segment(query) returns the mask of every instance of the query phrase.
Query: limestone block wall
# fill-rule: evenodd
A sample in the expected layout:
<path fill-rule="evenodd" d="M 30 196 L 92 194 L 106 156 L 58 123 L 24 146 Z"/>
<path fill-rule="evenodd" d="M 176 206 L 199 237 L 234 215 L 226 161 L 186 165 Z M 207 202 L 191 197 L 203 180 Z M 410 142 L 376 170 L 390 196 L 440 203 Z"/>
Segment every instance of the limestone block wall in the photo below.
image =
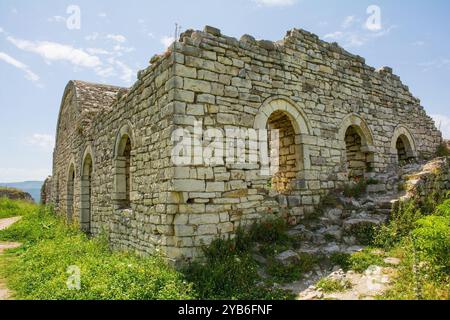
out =
<path fill-rule="evenodd" d="M 61 109 L 54 159 L 52 186 L 52 202 L 69 217 L 77 221 L 91 234 L 107 233 L 113 248 L 149 253 L 159 249 L 170 258 L 178 260 L 195 258 L 201 254 L 200 247 L 209 244 L 216 236 L 233 237 L 237 228 L 272 215 L 283 216 L 295 225 L 307 217 L 320 202 L 321 196 L 349 181 L 349 160 L 358 165 L 358 172 L 366 177 L 389 170 L 398 160 L 398 139 L 402 140 L 407 158 L 432 157 L 442 137 L 418 101 L 390 68 L 375 69 L 366 65 L 363 58 L 352 55 L 338 46 L 319 40 L 317 36 L 302 30 L 292 29 L 280 42 L 258 41 L 246 34 L 239 40 L 222 35 L 219 29 L 206 27 L 204 31 L 187 31 L 163 55 L 152 58 L 150 67 L 138 73 L 138 80 L 130 89 L 90 86 L 74 83 L 66 89 Z M 174 165 L 172 152 L 176 143 L 172 138 L 173 131 L 181 128 L 195 135 L 198 122 L 203 130 L 218 129 L 222 131 L 236 127 L 247 129 L 280 129 L 280 172 L 273 176 L 261 171 L 262 163 L 205 163 L 209 156 L 197 155 L 190 164 Z M 131 150 L 127 159 L 123 142 L 131 141 Z M 345 139 L 350 127 L 355 137 Z M 346 147 L 350 141 L 355 149 L 349 152 Z M 349 154 L 358 154 L 354 159 L 349 159 Z M 210 142 L 201 141 L 203 148 Z"/>

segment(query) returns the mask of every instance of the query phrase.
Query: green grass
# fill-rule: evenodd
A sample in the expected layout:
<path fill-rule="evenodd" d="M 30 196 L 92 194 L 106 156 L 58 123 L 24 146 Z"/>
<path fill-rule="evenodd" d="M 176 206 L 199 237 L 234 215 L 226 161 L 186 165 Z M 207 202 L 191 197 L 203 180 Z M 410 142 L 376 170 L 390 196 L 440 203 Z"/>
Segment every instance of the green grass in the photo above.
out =
<path fill-rule="evenodd" d="M 316 287 L 322 290 L 322 292 L 326 293 L 330 293 L 343 292 L 352 288 L 352 287 L 351 283 L 347 280 L 341 280 L 326 278 L 322 278 L 316 285 Z"/>
<path fill-rule="evenodd" d="M 368 269 L 369 267 L 374 265 L 379 266 L 384 266 L 384 260 L 382 256 L 373 252 L 373 249 L 369 248 L 365 248 L 365 249 L 359 252 L 353 253 L 349 258 L 349 264 L 351 269 L 357 272 L 362 273 Z"/>
<path fill-rule="evenodd" d="M 35 204 L 30 202 L 18 200 L 11 200 L 5 197 L 0 197 L 0 219 L 13 217 L 16 216 L 22 216 L 26 215 L 35 210 L 36 206 Z"/>
<path fill-rule="evenodd" d="M 161 257 L 151 256 L 143 258 L 131 253 L 112 252 L 108 247 L 106 237 L 88 238 L 76 226 L 68 225 L 48 207 L 33 205 L 21 221 L 0 232 L 0 241 L 17 241 L 24 244 L 21 248 L 9 251 L 0 257 L 2 266 L 0 274 L 7 279 L 9 288 L 13 290 L 17 299 L 103 300 L 178 299 L 292 299 L 293 295 L 285 291 L 273 288 L 270 283 L 265 283 L 258 274 L 258 266 L 251 256 L 252 245 L 256 241 L 285 241 L 285 225 L 278 221 L 267 222 L 262 226 L 253 226 L 249 232 L 240 231 L 234 240 L 224 240 L 218 239 L 205 249 L 205 261 L 193 263 L 178 271 L 168 265 Z M 67 281 L 71 279 L 71 270 L 80 271 L 80 290 L 71 290 L 67 285 Z M 11 209 L 12 215 L 17 215 L 19 207 Z"/>
<path fill-rule="evenodd" d="M 318 261 L 317 257 L 304 253 L 299 256 L 299 262 L 285 265 L 273 258 L 268 259 L 267 273 L 271 276 L 273 281 L 282 284 L 300 280 L 304 274 L 313 270 Z"/>
<path fill-rule="evenodd" d="M 0 259 L 8 259 L 6 265 L 1 272 L 7 279 L 9 288 L 13 290 L 17 299 L 48 299 L 77 300 L 82 299 L 105 300 L 116 299 L 120 300 L 159 299 L 191 299 L 197 297 L 190 283 L 186 281 L 183 275 L 165 263 L 161 257 L 153 256 L 142 258 L 130 253 L 120 253 L 110 251 L 105 240 L 101 238 L 89 239 L 75 227 L 68 226 L 49 209 L 44 207 L 36 207 L 34 211 L 28 214 L 20 221 L 6 230 L 0 231 L 0 240 L 11 240 L 23 242 L 23 247 L 8 252 Z M 71 290 L 67 285 L 67 281 L 71 279 L 68 271 L 74 266 L 80 270 L 80 290 Z"/>

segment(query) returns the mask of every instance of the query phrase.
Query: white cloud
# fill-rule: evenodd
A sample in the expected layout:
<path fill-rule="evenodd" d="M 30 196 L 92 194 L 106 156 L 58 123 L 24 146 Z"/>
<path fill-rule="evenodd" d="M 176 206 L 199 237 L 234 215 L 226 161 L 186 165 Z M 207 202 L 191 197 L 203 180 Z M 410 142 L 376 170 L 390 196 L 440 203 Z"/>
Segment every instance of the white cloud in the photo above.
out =
<path fill-rule="evenodd" d="M 330 33 L 325 35 L 324 38 L 325 39 L 339 40 L 340 39 L 344 36 L 344 33 L 340 31 L 335 31 L 337 32 Z"/>
<path fill-rule="evenodd" d="M 96 38 L 98 38 L 100 34 L 98 32 L 94 32 L 90 34 L 86 36 L 85 35 L 85 40 L 90 41 L 94 41 L 98 39 Z"/>
<path fill-rule="evenodd" d="M 0 27 L 0 33 L 4 33 L 4 29 Z"/>
<path fill-rule="evenodd" d="M 261 6 L 272 7 L 276 7 L 276 6 L 280 7 L 287 6 L 291 6 L 297 3 L 297 0 L 253 0 L 257 5 Z"/>
<path fill-rule="evenodd" d="M 90 54 L 81 49 L 74 48 L 70 45 L 66 45 L 54 42 L 42 41 L 31 41 L 18 39 L 11 37 L 6 38 L 18 48 L 22 50 L 35 53 L 44 58 L 47 62 L 54 61 L 66 61 L 74 65 L 79 67 L 94 68 L 100 66 L 102 63 L 98 57 Z"/>
<path fill-rule="evenodd" d="M 133 79 L 134 75 L 134 72 L 129 66 L 122 62 L 118 61 L 116 61 L 116 64 L 120 69 L 122 73 L 120 77 L 123 81 L 127 83 L 131 83 Z"/>
<path fill-rule="evenodd" d="M 347 16 L 343 22 L 342 24 L 342 28 L 346 29 L 352 26 L 357 20 L 355 16 Z"/>
<path fill-rule="evenodd" d="M 87 52 L 92 55 L 110 55 L 113 53 L 101 48 L 87 48 L 86 51 Z"/>
<path fill-rule="evenodd" d="M 126 40 L 127 40 L 125 36 L 118 34 L 117 35 L 113 34 L 108 34 L 106 37 L 106 38 L 117 42 L 122 43 L 126 42 Z"/>
<path fill-rule="evenodd" d="M 106 18 L 107 16 L 108 15 L 104 12 L 101 12 L 97 15 L 101 18 Z"/>
<path fill-rule="evenodd" d="M 39 181 L 44 180 L 47 176 L 51 174 L 51 168 L 43 169 L 35 169 L 13 168 L 0 168 L 0 181 L 6 183 L 10 182 L 31 181 Z"/>
<path fill-rule="evenodd" d="M 133 47 L 126 47 L 119 45 L 115 45 L 113 48 L 114 51 L 122 53 L 129 53 L 135 51 L 135 48 Z"/>
<path fill-rule="evenodd" d="M 30 69 L 27 65 L 19 61 L 14 58 L 3 52 L 0 52 L 0 60 L 1 60 L 21 70 L 25 73 L 25 78 L 31 81 L 35 82 L 39 81 L 40 77 L 32 71 Z"/>
<path fill-rule="evenodd" d="M 450 117 L 445 115 L 444 115 L 434 114 L 436 115 L 431 115 L 431 116 L 434 120 L 437 128 L 442 132 L 444 138 L 446 139 L 450 139 Z"/>
<path fill-rule="evenodd" d="M 324 35 L 323 37 L 325 40 L 330 39 L 328 40 L 339 41 L 345 47 L 349 48 L 354 47 L 360 47 L 364 45 L 368 42 L 376 38 L 379 38 L 390 34 L 392 30 L 398 26 L 394 25 L 387 28 L 377 29 L 377 31 L 370 30 L 363 26 L 362 28 L 359 22 L 362 20 L 354 16 L 346 16 L 342 23 L 340 30 L 335 31 Z"/>
<path fill-rule="evenodd" d="M 68 62 L 73 66 L 75 71 L 79 68 L 86 68 L 91 70 L 103 80 L 112 77 L 116 77 L 120 79 L 128 85 L 133 82 L 135 71 L 125 63 L 118 60 L 118 58 L 135 50 L 135 48 L 120 45 L 127 39 L 120 35 L 113 35 L 103 36 L 95 32 L 86 37 L 87 40 L 102 39 L 110 39 L 114 40 L 114 46 L 110 49 L 106 49 L 99 47 L 79 48 L 75 48 L 69 45 L 46 41 L 32 41 L 19 39 L 12 37 L 7 37 L 7 40 L 13 44 L 19 49 L 37 54 L 43 58 L 45 62 L 49 64 L 54 61 L 64 61 Z M 10 64 L 12 60 L 8 59 Z"/>
<path fill-rule="evenodd" d="M 51 17 L 46 20 L 49 22 L 55 22 L 57 23 L 62 22 L 66 22 L 66 18 L 61 16 L 56 15 L 56 16 Z"/>
<path fill-rule="evenodd" d="M 160 40 L 160 41 L 164 46 L 164 48 L 168 48 L 175 40 L 175 38 L 173 37 L 167 36 L 163 36 Z"/>
<path fill-rule="evenodd" d="M 443 58 L 439 58 L 431 61 L 420 63 L 419 64 L 420 67 L 422 67 L 424 72 L 429 72 L 427 71 L 435 70 L 450 69 L 450 59 Z"/>
<path fill-rule="evenodd" d="M 411 44 L 414 46 L 424 46 L 426 43 L 424 41 L 418 40 L 420 41 L 416 41 Z"/>
<path fill-rule="evenodd" d="M 35 133 L 27 139 L 27 144 L 31 145 L 32 146 L 36 146 L 42 149 L 46 150 L 50 150 L 53 148 L 54 142 L 54 138 L 52 135 L 46 134 Z"/>

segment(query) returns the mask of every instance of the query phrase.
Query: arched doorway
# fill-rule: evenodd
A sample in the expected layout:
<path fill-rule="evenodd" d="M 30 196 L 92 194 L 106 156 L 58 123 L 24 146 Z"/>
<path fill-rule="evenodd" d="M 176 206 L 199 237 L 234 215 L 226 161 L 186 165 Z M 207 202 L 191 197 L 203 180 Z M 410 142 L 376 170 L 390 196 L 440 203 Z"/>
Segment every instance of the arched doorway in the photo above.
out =
<path fill-rule="evenodd" d="M 373 137 L 370 129 L 364 120 L 356 114 L 351 114 L 344 118 L 339 131 L 338 136 L 342 142 L 343 162 L 349 181 L 358 181 L 366 177 L 366 173 L 370 172 L 375 170 L 374 166 L 375 152 L 376 150 L 373 144 Z"/>
<path fill-rule="evenodd" d="M 91 154 L 87 153 L 84 159 L 82 167 L 81 186 L 81 216 L 80 218 L 81 230 L 87 233 L 91 233 L 91 214 L 92 206 L 91 202 L 92 198 L 92 179 L 93 163 Z"/>
<path fill-rule="evenodd" d="M 74 189 L 75 173 L 75 169 L 73 164 L 71 164 L 69 170 L 67 184 L 67 221 L 70 222 L 72 221 L 74 211 L 73 207 L 74 195 Z"/>
<path fill-rule="evenodd" d="M 391 144 L 391 153 L 393 158 L 393 162 L 398 165 L 401 165 L 416 158 L 417 154 L 414 140 L 409 130 L 405 126 L 401 125 L 395 129 Z"/>
<path fill-rule="evenodd" d="M 117 209 L 131 209 L 131 203 L 132 179 L 131 173 L 132 159 L 131 153 L 133 146 L 132 133 L 130 125 L 127 124 L 120 129 L 116 139 L 114 154 L 114 161 L 113 165 L 114 169 L 114 193 L 113 197 L 116 203 Z"/>
<path fill-rule="evenodd" d="M 307 188 L 304 176 L 306 171 L 311 169 L 311 164 L 309 150 L 309 145 L 314 143 L 314 138 L 312 135 L 312 127 L 306 115 L 300 107 L 293 101 L 286 97 L 280 96 L 276 96 L 266 100 L 259 110 L 255 117 L 254 128 L 268 130 L 269 147 L 271 144 L 271 132 L 278 132 L 279 144 L 276 165 L 278 165 L 278 171 L 266 170 L 266 164 L 260 164 L 263 172 L 262 176 L 267 177 L 270 185 L 271 189 L 279 193 L 287 193 L 291 191 L 299 191 Z M 269 155 L 273 164 L 274 150 L 272 145 Z"/>
<path fill-rule="evenodd" d="M 345 135 L 346 155 L 346 159 L 348 176 L 349 180 L 359 180 L 363 178 L 367 169 L 367 158 L 366 154 L 362 150 L 362 139 L 355 126 L 350 126 L 346 131 Z"/>
<path fill-rule="evenodd" d="M 278 152 L 274 152 L 274 150 L 270 150 L 269 154 L 272 156 L 278 155 L 278 171 L 273 174 L 271 181 L 272 190 L 273 189 L 280 193 L 290 192 L 293 188 L 292 182 L 293 183 L 298 173 L 300 157 L 300 146 L 296 142 L 296 135 L 294 127 L 290 118 L 285 112 L 279 110 L 272 113 L 269 118 L 267 124 L 267 128 L 270 132 L 274 132 L 276 130 L 278 138 Z M 269 142 L 272 135 L 269 134 Z M 274 146 L 270 142 L 269 145 Z"/>

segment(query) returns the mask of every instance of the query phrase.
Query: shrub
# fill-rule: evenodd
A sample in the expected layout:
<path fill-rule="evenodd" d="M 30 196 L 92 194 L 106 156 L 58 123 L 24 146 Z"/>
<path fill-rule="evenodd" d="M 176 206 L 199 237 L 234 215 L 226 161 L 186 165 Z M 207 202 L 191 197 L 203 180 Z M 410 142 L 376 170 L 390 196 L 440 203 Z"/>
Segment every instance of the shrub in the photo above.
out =
<path fill-rule="evenodd" d="M 360 179 L 357 183 L 353 183 L 344 185 L 343 194 L 347 197 L 359 197 L 365 193 L 367 188 L 367 183 L 364 179 Z"/>
<path fill-rule="evenodd" d="M 257 272 L 257 265 L 249 253 L 236 246 L 236 240 L 229 240 L 217 239 L 212 242 L 210 246 L 204 249 L 205 260 L 204 263 L 198 262 L 194 262 L 183 269 L 187 279 L 193 283 L 196 291 L 200 299 L 283 299 L 290 298 L 291 295 L 282 290 L 274 289 L 266 286 L 260 282 L 260 278 Z"/>
<path fill-rule="evenodd" d="M 339 200 L 337 196 L 338 195 L 332 194 L 334 193 L 330 193 L 321 198 L 321 205 L 324 207 L 335 207 L 339 204 Z"/>
<path fill-rule="evenodd" d="M 391 218 L 389 224 L 383 226 L 379 228 L 379 232 L 375 235 L 374 239 L 374 243 L 378 246 L 388 249 L 392 247 L 399 242 L 413 230 L 415 225 L 416 221 L 423 216 L 420 210 L 416 208 L 415 202 L 412 200 L 399 204 L 391 213 Z"/>
<path fill-rule="evenodd" d="M 346 253 L 340 252 L 333 252 L 330 257 L 330 261 L 331 261 L 333 265 L 337 265 L 341 267 L 344 271 L 346 271 L 350 270 L 351 265 L 350 258 L 351 255 Z"/>
<path fill-rule="evenodd" d="M 352 228 L 351 233 L 355 238 L 359 244 L 366 246 L 372 245 L 377 234 L 377 229 L 378 231 L 379 227 L 369 223 L 360 223 Z"/>
<path fill-rule="evenodd" d="M 450 274 L 450 215 L 444 216 L 428 216 L 417 221 L 417 228 L 413 230 L 412 235 L 414 247 L 420 256 L 420 259 L 425 262 L 434 269 L 433 271 L 446 274 Z"/>
<path fill-rule="evenodd" d="M 446 157 L 450 156 L 450 151 L 445 143 L 442 143 L 437 147 L 436 154 L 437 157 Z"/>
<path fill-rule="evenodd" d="M 363 250 L 355 253 L 350 256 L 349 260 L 351 267 L 351 269 L 357 272 L 363 272 L 367 270 L 371 265 L 383 266 L 384 264 L 383 258 L 380 255 L 374 254 L 370 248 L 367 248 Z"/>
<path fill-rule="evenodd" d="M 272 277 L 274 281 L 282 283 L 286 283 L 299 280 L 305 272 L 306 273 L 312 271 L 314 267 L 317 263 L 317 258 L 312 255 L 305 253 L 300 255 L 298 263 L 289 264 L 285 265 L 280 262 L 274 258 L 270 258 L 268 261 L 267 270 L 268 274 Z"/>
<path fill-rule="evenodd" d="M 249 237 L 251 241 L 261 243 L 270 243 L 268 244 L 277 243 L 285 243 L 289 241 L 289 237 L 286 232 L 288 227 L 286 221 L 281 218 L 273 218 L 265 220 L 260 223 L 256 223 L 252 225 L 248 233 L 248 237 Z"/>

